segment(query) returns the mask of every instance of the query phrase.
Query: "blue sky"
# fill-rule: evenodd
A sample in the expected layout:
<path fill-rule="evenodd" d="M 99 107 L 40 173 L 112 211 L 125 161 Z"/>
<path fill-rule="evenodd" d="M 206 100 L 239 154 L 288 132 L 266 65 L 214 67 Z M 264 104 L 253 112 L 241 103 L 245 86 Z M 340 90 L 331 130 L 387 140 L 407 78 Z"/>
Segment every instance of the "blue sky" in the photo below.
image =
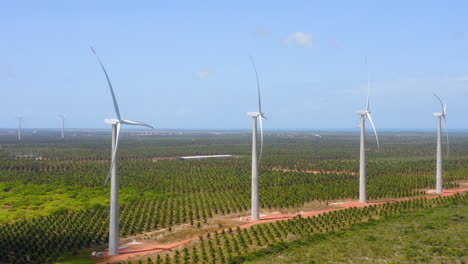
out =
<path fill-rule="evenodd" d="M 255 77 L 248 55 L 252 54 L 256 62 L 262 89 L 263 109 L 268 118 L 265 128 L 356 129 L 360 118 L 355 112 L 365 107 L 368 68 L 372 79 L 371 108 L 377 128 L 425 129 L 435 128 L 436 120 L 432 113 L 440 111 L 438 103 L 431 93 L 435 91 L 448 101 L 448 121 L 451 128 L 468 129 L 468 1 L 275 1 L 125 1 L 20 1 L 0 2 L 0 84 L 3 99 L 0 108 L 1 127 L 16 127 L 16 114 L 23 113 L 24 127 L 37 128 L 59 127 L 58 113 L 66 115 L 68 128 L 106 128 L 103 119 L 115 117 L 109 91 L 103 74 L 88 46 L 93 45 L 106 66 L 113 83 L 123 117 L 153 124 L 158 128 L 195 129 L 223 128 L 248 129 L 252 124 L 245 112 L 257 110 Z"/>

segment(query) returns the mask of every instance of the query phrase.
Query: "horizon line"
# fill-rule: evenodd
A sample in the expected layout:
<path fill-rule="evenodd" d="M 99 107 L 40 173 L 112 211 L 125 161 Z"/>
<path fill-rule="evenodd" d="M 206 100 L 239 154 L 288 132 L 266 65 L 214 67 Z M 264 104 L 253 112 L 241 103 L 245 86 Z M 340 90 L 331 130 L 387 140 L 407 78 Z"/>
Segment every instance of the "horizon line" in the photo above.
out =
<path fill-rule="evenodd" d="M 251 128 L 166 128 L 144 129 L 145 128 L 137 129 L 128 128 L 124 129 L 121 130 L 132 131 L 140 131 L 144 132 L 159 131 L 251 131 Z M 293 132 L 298 131 L 302 132 L 306 131 L 311 132 L 317 131 L 328 132 L 351 132 L 360 131 L 360 128 L 268 128 L 263 131 L 277 132 L 284 131 L 289 131 Z M 378 132 L 423 132 L 436 131 L 438 128 L 380 128 Z M 65 131 L 85 131 L 89 130 L 96 131 L 106 131 L 110 128 L 65 128 Z M 26 128 L 22 127 L 22 131 L 34 130 L 49 131 L 61 131 L 61 128 Z M 468 128 L 451 128 L 449 132 L 468 132 Z M 0 131 L 16 131 L 19 129 L 16 127 L 14 128 L 0 128 Z"/>

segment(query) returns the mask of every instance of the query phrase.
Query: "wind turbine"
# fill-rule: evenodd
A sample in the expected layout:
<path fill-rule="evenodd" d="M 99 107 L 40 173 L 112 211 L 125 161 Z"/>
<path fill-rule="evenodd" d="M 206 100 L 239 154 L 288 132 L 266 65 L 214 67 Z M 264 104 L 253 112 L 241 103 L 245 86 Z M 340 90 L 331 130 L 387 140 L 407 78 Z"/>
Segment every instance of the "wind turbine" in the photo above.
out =
<path fill-rule="evenodd" d="M 91 49 L 96 57 L 104 73 L 108 83 L 117 117 L 117 119 L 105 119 L 104 122 L 112 125 L 112 158 L 110 170 L 104 184 L 105 186 L 109 180 L 111 181 L 110 204 L 110 215 L 109 238 L 109 255 L 119 255 L 119 198 L 118 194 L 119 189 L 118 166 L 118 157 L 117 159 L 118 151 L 120 130 L 121 124 L 145 126 L 150 128 L 154 128 L 147 124 L 135 121 L 122 119 L 120 113 L 117 101 L 114 93 L 113 88 L 106 70 L 103 64 L 93 48 L 91 46 Z"/>
<path fill-rule="evenodd" d="M 250 58 L 256 75 L 258 95 L 258 112 L 248 112 L 247 115 L 252 117 L 253 119 L 252 147 L 252 182 L 251 205 L 251 220 L 259 220 L 260 216 L 259 211 L 259 190 L 258 169 L 258 165 L 260 161 L 262 155 L 263 149 L 263 128 L 262 119 L 266 119 L 266 118 L 262 111 L 261 106 L 261 101 L 259 80 L 258 75 L 254 61 L 251 55 Z M 259 120 L 260 128 L 260 151 L 261 152 L 257 153 L 257 119 Z"/>
<path fill-rule="evenodd" d="M 61 138 L 64 139 L 64 125 L 65 119 L 64 115 L 58 115 L 58 116 L 61 120 Z"/>
<path fill-rule="evenodd" d="M 380 146 L 379 141 L 375 127 L 371 116 L 370 107 L 370 99 L 369 101 L 370 93 L 370 74 L 368 74 L 368 93 L 367 97 L 366 110 L 361 110 L 356 112 L 361 116 L 361 122 L 360 126 L 361 130 L 360 139 L 360 170 L 359 175 L 360 173 L 359 184 L 359 203 L 368 203 L 367 196 L 367 188 L 366 167 L 365 143 L 365 123 L 366 119 L 369 119 L 376 137 L 377 143 L 377 148 L 379 152 Z"/>
<path fill-rule="evenodd" d="M 18 141 L 21 141 L 22 124 L 22 122 L 23 116 L 20 114 L 17 116 L 18 120 Z"/>
<path fill-rule="evenodd" d="M 436 193 L 443 193 L 443 172 L 442 149 L 442 144 L 441 139 L 442 135 L 442 117 L 444 120 L 446 130 L 447 142 L 447 159 L 449 155 L 449 140 L 447 124 L 446 117 L 447 113 L 446 112 L 446 107 L 447 105 L 443 103 L 439 96 L 437 96 L 434 92 L 434 96 L 437 98 L 441 105 L 442 111 L 441 113 L 434 113 L 434 115 L 438 118 L 438 122 L 437 145 L 437 151 L 436 174 Z"/>

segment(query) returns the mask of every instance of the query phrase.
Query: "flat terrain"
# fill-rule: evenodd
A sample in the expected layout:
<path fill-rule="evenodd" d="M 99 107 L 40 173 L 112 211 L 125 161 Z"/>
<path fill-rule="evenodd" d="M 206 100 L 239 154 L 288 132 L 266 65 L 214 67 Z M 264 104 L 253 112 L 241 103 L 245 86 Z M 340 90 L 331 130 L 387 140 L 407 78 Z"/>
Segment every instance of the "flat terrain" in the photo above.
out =
<path fill-rule="evenodd" d="M 280 230 L 284 226 L 272 224 L 278 220 L 290 223 L 296 215 L 311 216 L 339 208 L 360 206 L 352 203 L 358 196 L 359 146 L 358 132 L 322 132 L 320 138 L 315 137 L 316 132 L 283 132 L 266 134 L 264 154 L 260 164 L 260 189 L 261 213 L 266 215 L 261 222 L 240 221 L 240 217 L 248 216 L 250 207 L 251 134 L 240 132 L 200 133 L 187 132 L 145 135 L 123 131 L 119 151 L 121 245 L 135 240 L 153 248 L 162 248 L 169 244 L 179 243 L 170 250 L 159 250 L 162 254 L 142 254 L 142 260 L 164 258 L 176 259 L 191 258 L 206 258 L 213 263 L 224 263 L 237 256 L 253 251 L 286 238 L 284 233 L 259 235 L 267 225 L 256 224 L 271 222 L 271 228 Z M 0 262 L 23 263 L 32 260 L 41 264 L 65 261 L 94 262 L 106 261 L 89 255 L 94 251 L 103 251 L 107 248 L 109 209 L 109 186 L 103 185 L 109 169 L 110 132 L 77 132 L 62 139 L 54 131 L 39 131 L 35 133 L 25 130 L 23 140 L 19 143 L 13 134 L 0 133 Z M 435 185 L 435 133 L 383 133 L 381 151 L 375 151 L 375 141 L 370 137 L 367 143 L 368 193 L 371 204 L 376 206 L 387 201 L 399 201 L 429 196 Z M 444 188 L 448 191 L 465 188 L 468 178 L 468 137 L 461 133 L 451 133 L 451 157 L 444 162 Z M 223 229 L 228 235 L 214 245 L 205 244 L 198 238 Z M 233 158 L 195 160 L 182 160 L 175 158 L 181 156 L 231 154 Z M 324 223 L 318 227 L 309 227 L 324 232 L 339 227 Z M 237 233 L 237 226 L 249 233 L 247 237 Z M 351 222 L 366 220 L 351 218 Z"/>
<path fill-rule="evenodd" d="M 312 242 L 307 242 L 303 245 L 296 244 L 280 253 L 276 253 L 254 261 L 250 261 L 245 263 L 258 264 L 276 263 L 280 264 L 293 263 L 468 263 L 468 231 L 467 227 L 468 215 L 468 204 L 434 209 L 419 212 L 407 212 L 370 223 L 359 224 L 350 229 L 322 236 L 320 240 Z"/>
<path fill-rule="evenodd" d="M 103 264 L 111 262 L 113 263 L 132 260 L 145 259 L 143 256 L 154 256 L 159 253 L 169 253 L 178 248 L 189 246 L 194 242 L 198 242 L 200 235 L 204 237 L 209 233 L 213 234 L 214 232 L 221 233 L 222 230 L 227 230 L 225 224 L 225 227 L 207 229 L 196 232 L 198 236 L 186 237 L 180 237 L 181 234 L 190 235 L 190 233 L 182 231 L 179 234 L 179 238 L 170 243 L 146 242 L 140 242 L 136 245 L 128 244 L 128 248 L 122 249 L 119 255 L 115 256 L 108 256 L 106 251 L 104 253 L 106 257 L 101 260 L 100 258 L 98 264 Z M 357 201 L 336 202 L 335 205 L 325 209 L 320 209 L 293 214 L 285 214 L 277 212 L 269 213 L 267 215 L 263 215 L 260 220 L 255 221 L 249 220 L 250 221 L 241 220 L 250 216 L 244 216 L 240 219 L 238 218 L 230 219 L 230 221 L 226 221 L 225 217 L 214 217 L 224 223 L 228 222 L 229 223 L 228 227 L 237 227 L 244 229 L 261 224 L 287 220 L 296 218 L 300 215 L 302 217 L 312 217 L 320 215 L 324 213 L 347 209 L 348 208 L 359 208 L 388 203 L 394 203 L 399 201 L 393 200 L 394 201 L 377 202 L 364 204 Z M 428 196 L 427 199 L 433 199 L 439 197 L 444 197 L 467 192 L 468 188 L 462 188 L 464 189 L 452 190 L 448 190 L 443 194 L 435 196 Z M 405 238 L 400 238 L 400 240 L 407 239 Z M 468 218 L 466 214 L 464 218 Z"/>

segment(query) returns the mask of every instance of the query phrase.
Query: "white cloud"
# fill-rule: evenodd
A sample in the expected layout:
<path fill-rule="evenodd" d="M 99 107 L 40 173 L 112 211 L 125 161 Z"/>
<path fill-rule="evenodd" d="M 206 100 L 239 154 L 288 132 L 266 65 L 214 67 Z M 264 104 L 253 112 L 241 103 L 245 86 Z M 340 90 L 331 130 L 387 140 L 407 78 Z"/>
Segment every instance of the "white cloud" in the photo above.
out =
<path fill-rule="evenodd" d="M 211 69 L 207 69 L 209 70 L 206 70 L 198 72 L 195 73 L 195 78 L 200 79 L 204 79 L 208 78 L 210 74 L 214 72 L 215 71 Z"/>
<path fill-rule="evenodd" d="M 312 35 L 308 33 L 300 32 L 294 32 L 285 39 L 285 43 L 291 43 L 299 45 L 299 46 L 312 47 L 313 45 Z"/>

